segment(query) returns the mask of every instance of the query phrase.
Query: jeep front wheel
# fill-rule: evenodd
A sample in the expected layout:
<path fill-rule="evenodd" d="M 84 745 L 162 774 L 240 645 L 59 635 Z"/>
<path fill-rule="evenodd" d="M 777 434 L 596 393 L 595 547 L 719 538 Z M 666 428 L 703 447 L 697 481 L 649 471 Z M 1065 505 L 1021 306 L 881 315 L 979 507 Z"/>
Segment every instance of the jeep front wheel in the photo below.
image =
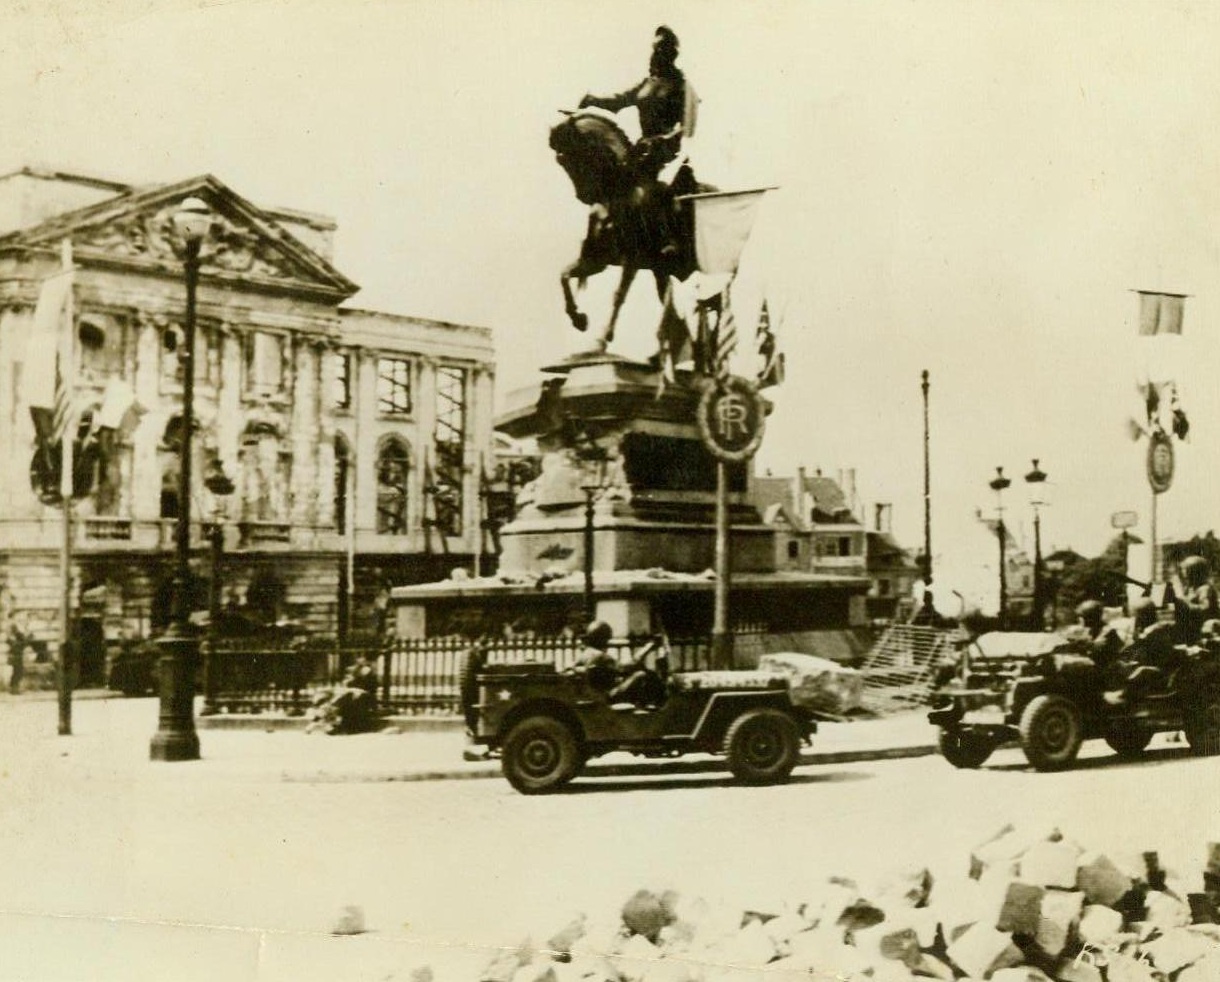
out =
<path fill-rule="evenodd" d="M 724 749 L 730 770 L 737 779 L 745 783 L 757 785 L 782 783 L 788 779 L 799 758 L 800 734 L 794 721 L 786 713 L 772 709 L 757 709 L 743 714 L 730 725 L 725 736 Z"/>
<path fill-rule="evenodd" d="M 574 778 L 583 762 L 577 737 L 566 723 L 551 716 L 528 717 L 513 727 L 504 742 L 501 757 L 504 776 L 515 789 L 524 794 L 539 794 L 558 789 Z"/>
<path fill-rule="evenodd" d="M 1220 754 L 1220 686 L 1213 685 L 1195 697 L 1186 709 L 1184 721 L 1184 733 L 1193 754 L 1200 756 L 1210 756 Z"/>
<path fill-rule="evenodd" d="M 1021 715 L 1019 727 L 1022 748 L 1030 764 L 1040 771 L 1051 771 L 1069 766 L 1076 759 L 1082 740 L 1082 721 L 1079 709 L 1071 700 L 1055 695 L 1040 695 L 1031 700 Z"/>
<path fill-rule="evenodd" d="M 1104 734 L 1105 741 L 1115 753 L 1121 757 L 1131 758 L 1139 756 L 1147 747 L 1153 735 L 1152 731 L 1133 722 L 1114 723 Z"/>
<path fill-rule="evenodd" d="M 977 769 L 992 755 L 995 745 L 992 739 L 978 732 L 967 729 L 945 727 L 940 730 L 938 738 L 938 746 L 942 755 L 952 766 L 962 769 Z"/>

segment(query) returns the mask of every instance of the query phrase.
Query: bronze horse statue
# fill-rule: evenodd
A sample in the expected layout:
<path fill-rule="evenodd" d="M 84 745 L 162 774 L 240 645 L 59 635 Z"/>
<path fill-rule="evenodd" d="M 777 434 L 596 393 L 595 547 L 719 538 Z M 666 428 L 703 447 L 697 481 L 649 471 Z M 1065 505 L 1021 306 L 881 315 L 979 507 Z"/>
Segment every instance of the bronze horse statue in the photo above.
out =
<path fill-rule="evenodd" d="M 572 181 L 578 199 L 590 207 L 587 229 L 578 259 L 560 273 L 566 312 L 577 330 L 586 331 L 589 317 L 578 309 L 571 283 L 575 279 L 582 288 L 587 278 L 617 264 L 622 270 L 608 322 L 596 344 L 603 351 L 613 339 L 618 314 L 637 272 L 644 268 L 653 272 L 659 297 L 663 299 L 668 277 L 685 280 L 696 268 L 691 204 L 676 200 L 680 196 L 715 189 L 697 183 L 688 165 L 681 166 L 671 186 L 659 181 L 657 174 L 666 157 L 673 157 L 673 147 L 658 140 L 643 139 L 634 145 L 617 123 L 599 112 L 579 111 L 565 114 L 566 118 L 551 130 L 549 144 Z"/>

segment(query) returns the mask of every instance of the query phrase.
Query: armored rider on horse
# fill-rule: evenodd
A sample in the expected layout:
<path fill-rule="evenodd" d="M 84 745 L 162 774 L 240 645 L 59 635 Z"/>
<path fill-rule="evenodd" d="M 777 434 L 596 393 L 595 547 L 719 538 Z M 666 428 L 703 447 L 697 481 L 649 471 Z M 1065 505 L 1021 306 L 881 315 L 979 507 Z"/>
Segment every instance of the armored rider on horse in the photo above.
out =
<path fill-rule="evenodd" d="M 588 316 L 578 309 L 570 283 L 574 278 L 580 283 L 611 265 L 622 266 L 622 278 L 614 296 L 610 320 L 597 342 L 603 350 L 613 338 L 615 321 L 637 270 L 652 270 L 661 297 L 669 275 L 684 280 L 695 268 L 692 227 L 689 212 L 676 197 L 710 189 L 697 184 L 688 163 L 680 163 L 671 181 L 662 179 L 681 154 L 683 138 L 693 135 L 698 99 L 676 63 L 679 47 L 677 35 L 664 25 L 655 31 L 648 77 L 623 92 L 609 96 L 584 95 L 579 108 L 551 131 L 550 145 L 572 181 L 579 200 L 591 206 L 586 236 L 579 258 L 560 274 L 567 312 L 577 330 L 587 330 Z M 616 113 L 633 106 L 638 110 L 642 137 L 633 144 L 612 118 L 589 109 Z"/>

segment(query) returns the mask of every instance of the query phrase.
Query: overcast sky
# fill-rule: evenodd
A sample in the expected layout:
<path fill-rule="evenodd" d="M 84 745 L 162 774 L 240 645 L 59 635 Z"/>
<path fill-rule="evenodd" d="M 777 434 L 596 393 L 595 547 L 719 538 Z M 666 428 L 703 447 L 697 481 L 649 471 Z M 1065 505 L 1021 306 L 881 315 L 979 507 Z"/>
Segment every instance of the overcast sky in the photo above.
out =
<path fill-rule="evenodd" d="M 1179 536 L 1220 526 L 1220 336 L 1220 3 L 713 2 L 628 4 L 189 0 L 0 0 L 0 170 L 32 163 L 137 182 L 173 181 L 209 171 L 253 201 L 328 213 L 339 220 L 336 265 L 364 288 L 355 304 L 493 327 L 498 344 L 501 394 L 534 381 L 537 366 L 579 343 L 564 317 L 556 275 L 575 254 L 586 216 L 545 143 L 549 126 L 586 91 L 614 92 L 643 76 L 653 27 L 666 21 L 682 38 L 681 63 L 703 100 L 692 154 L 700 178 L 725 188 L 774 185 L 740 269 L 739 299 L 747 309 L 767 294 L 781 310 L 789 368 L 758 464 L 775 472 L 854 467 L 863 502 L 893 501 L 896 533 L 910 546 L 922 542 L 921 368 L 932 372 L 933 547 L 945 583 L 971 593 L 994 577 L 994 550 L 974 515 L 995 505 L 987 484 L 999 464 L 1017 480 L 1007 502 L 1012 526 L 1030 525 L 1019 479 L 1036 456 L 1052 478 L 1055 501 L 1043 519 L 1044 544 L 1095 553 L 1107 542 L 1112 511 L 1136 509 L 1145 535 L 1150 502 L 1141 446 L 1127 440 L 1123 422 L 1139 408 L 1134 383 L 1150 358 L 1176 376 L 1193 431 L 1179 452 L 1175 487 L 1159 501 L 1159 532 Z M 1181 340 L 1138 340 L 1136 288 L 1190 293 Z M 620 351 L 646 356 L 659 310 L 648 279 L 639 280 L 628 308 Z M 592 283 L 587 301 L 595 312 L 608 287 Z"/>

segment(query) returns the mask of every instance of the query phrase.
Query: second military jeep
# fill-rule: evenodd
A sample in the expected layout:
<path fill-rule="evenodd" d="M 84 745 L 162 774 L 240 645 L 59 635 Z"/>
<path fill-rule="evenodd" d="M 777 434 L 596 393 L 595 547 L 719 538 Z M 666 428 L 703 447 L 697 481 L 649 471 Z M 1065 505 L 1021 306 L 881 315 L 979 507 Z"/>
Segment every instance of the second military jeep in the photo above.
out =
<path fill-rule="evenodd" d="M 818 728 L 812 711 L 794 704 L 787 677 L 775 673 L 743 670 L 669 673 L 662 658 L 657 669 L 645 669 L 645 654 L 634 664 L 612 672 L 619 678 L 638 676 L 635 701 L 615 699 L 613 678 L 599 677 L 605 668 L 558 670 L 553 663 L 468 664 L 461 690 L 470 739 L 500 756 L 505 777 L 521 793 L 534 794 L 555 791 L 577 776 L 588 760 L 617 750 L 659 759 L 697 752 L 726 755 L 730 771 L 743 783 L 763 785 L 786 782 L 798 760 L 801 747 Z"/>
<path fill-rule="evenodd" d="M 929 721 L 940 727 L 939 746 L 944 757 L 957 768 L 979 768 L 999 745 L 1018 740 L 1029 763 L 1042 772 L 1071 766 L 1084 739 L 1103 738 L 1117 754 L 1133 758 L 1143 752 L 1156 732 L 1183 731 L 1193 752 L 1202 755 L 1220 754 L 1220 651 L 1209 645 L 1176 645 L 1173 662 L 1159 667 L 1132 664 L 1121 670 L 1124 680 L 1115 701 L 1114 678 L 1097 665 L 1082 644 L 1053 633 L 996 632 L 980 636 L 963 650 L 953 675 L 934 691 Z"/>

